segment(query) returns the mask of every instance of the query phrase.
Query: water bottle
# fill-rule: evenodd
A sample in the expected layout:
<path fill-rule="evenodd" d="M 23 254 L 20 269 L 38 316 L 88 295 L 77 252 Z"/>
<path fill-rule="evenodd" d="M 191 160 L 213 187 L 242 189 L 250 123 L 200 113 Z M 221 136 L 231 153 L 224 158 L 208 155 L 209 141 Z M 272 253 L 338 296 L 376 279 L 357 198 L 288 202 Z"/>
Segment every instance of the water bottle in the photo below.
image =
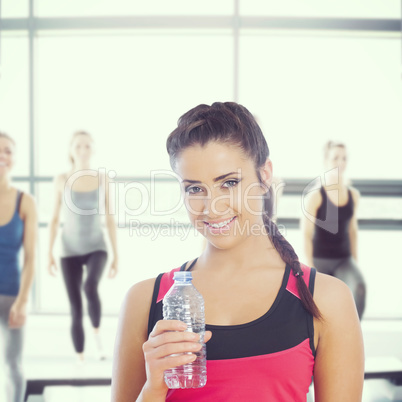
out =
<path fill-rule="evenodd" d="M 169 369 L 164 372 L 164 378 L 167 385 L 170 389 L 185 388 L 200 388 L 205 386 L 207 380 L 206 369 L 206 346 L 204 342 L 205 328 L 205 322 L 204 301 L 202 296 L 197 290 L 192 283 L 192 273 L 187 271 L 174 272 L 174 283 L 163 299 L 163 319 L 169 319 L 180 320 L 187 324 L 187 331 L 200 334 L 200 343 L 202 343 L 202 349 L 195 353 L 197 357 L 195 361 L 184 365 Z"/>

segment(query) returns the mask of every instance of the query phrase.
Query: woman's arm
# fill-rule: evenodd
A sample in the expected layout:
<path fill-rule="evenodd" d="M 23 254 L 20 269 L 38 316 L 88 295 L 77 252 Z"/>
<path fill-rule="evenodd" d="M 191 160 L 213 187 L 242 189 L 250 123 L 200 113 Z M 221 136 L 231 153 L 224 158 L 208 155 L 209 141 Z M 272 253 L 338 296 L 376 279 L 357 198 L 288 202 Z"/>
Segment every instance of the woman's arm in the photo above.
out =
<path fill-rule="evenodd" d="M 109 277 L 111 278 L 115 277 L 118 271 L 118 261 L 117 240 L 117 236 L 116 225 L 114 217 L 114 212 L 115 210 L 109 195 L 109 187 L 110 179 L 105 175 L 105 203 L 106 225 L 109 237 L 113 252 L 113 259 L 110 268 L 109 273 Z"/>
<path fill-rule="evenodd" d="M 135 285 L 128 291 L 120 311 L 119 322 L 115 343 L 112 378 L 112 401 L 119 402 L 123 402 L 127 401 L 134 402 L 139 395 L 146 381 L 145 364 L 142 346 L 147 339 L 147 332 L 149 312 L 151 304 L 154 280 L 149 280 Z"/>
<path fill-rule="evenodd" d="M 49 227 L 50 234 L 49 241 L 48 264 L 48 270 L 51 275 L 54 276 L 57 270 L 57 265 L 54 258 L 53 253 L 53 249 L 58 230 L 60 217 L 61 203 L 62 202 L 63 186 L 65 182 L 65 177 L 62 175 L 59 176 L 54 179 L 54 203 L 53 212 Z"/>
<path fill-rule="evenodd" d="M 315 220 L 319 206 L 321 203 L 321 194 L 317 191 L 312 191 L 310 194 L 309 192 L 301 202 L 304 202 L 302 210 L 303 212 L 301 219 L 301 227 L 303 235 L 304 252 L 306 264 L 313 267 L 313 238 L 315 227 Z"/>
<path fill-rule="evenodd" d="M 359 202 L 360 198 L 360 194 L 358 190 L 353 188 L 352 187 L 351 191 L 354 203 L 354 209 L 352 218 L 350 224 L 349 228 L 349 232 L 351 251 L 352 256 L 355 260 L 357 263 L 358 257 L 358 228 L 357 213 L 357 209 Z"/>
<path fill-rule="evenodd" d="M 195 360 L 196 356 L 192 353 L 200 350 L 201 346 L 198 335 L 191 332 L 185 332 L 186 324 L 175 320 L 161 320 L 156 324 L 148 339 L 147 333 L 149 312 L 155 280 L 151 279 L 134 285 L 129 291 L 125 299 L 120 313 L 118 330 L 116 335 L 112 377 L 112 402 L 160 402 L 165 401 L 168 389 L 164 381 L 163 374 L 166 369 L 185 364 Z M 205 342 L 210 339 L 211 334 L 208 330 L 205 335 Z"/>
<path fill-rule="evenodd" d="M 12 328 L 18 328 L 25 324 L 26 318 L 26 312 L 29 294 L 30 289 L 33 281 L 36 249 L 37 231 L 37 215 L 35 202 L 32 196 L 24 193 L 21 202 L 21 216 L 24 222 L 23 246 L 24 250 L 24 260 L 19 291 L 16 299 L 11 308 L 9 316 L 9 326 Z"/>
<path fill-rule="evenodd" d="M 318 341 L 314 372 L 315 402 L 352 402 L 361 401 L 364 378 L 364 353 L 361 329 L 353 297 L 347 285 L 335 278 L 317 273 L 314 298 L 323 316 L 323 320 L 315 322 L 315 330 L 318 336 Z"/>

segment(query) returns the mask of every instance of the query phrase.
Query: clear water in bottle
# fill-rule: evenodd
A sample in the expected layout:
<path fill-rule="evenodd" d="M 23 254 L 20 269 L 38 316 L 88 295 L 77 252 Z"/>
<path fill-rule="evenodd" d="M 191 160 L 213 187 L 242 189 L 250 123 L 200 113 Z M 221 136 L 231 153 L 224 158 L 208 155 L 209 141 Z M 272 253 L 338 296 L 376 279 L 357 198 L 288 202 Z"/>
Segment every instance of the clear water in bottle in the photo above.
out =
<path fill-rule="evenodd" d="M 163 315 L 164 319 L 171 319 L 183 321 L 187 324 L 187 331 L 195 332 L 200 334 L 200 341 L 203 345 L 201 350 L 195 353 L 197 356 L 196 360 L 190 363 L 170 369 L 165 371 L 164 376 L 165 381 L 168 387 L 172 389 L 183 388 L 200 388 L 205 386 L 207 380 L 206 365 L 206 346 L 204 342 L 205 326 L 205 320 L 204 301 L 202 296 L 197 290 L 192 283 L 192 276 L 191 272 L 186 271 L 174 272 L 174 284 L 165 296 L 163 300 Z"/>

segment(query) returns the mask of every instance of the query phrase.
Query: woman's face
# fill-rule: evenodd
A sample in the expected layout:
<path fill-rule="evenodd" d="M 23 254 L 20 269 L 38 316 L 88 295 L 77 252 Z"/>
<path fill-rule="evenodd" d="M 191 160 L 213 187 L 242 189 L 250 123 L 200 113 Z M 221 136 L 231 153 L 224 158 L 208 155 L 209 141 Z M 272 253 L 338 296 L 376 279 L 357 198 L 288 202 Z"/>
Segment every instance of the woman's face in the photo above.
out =
<path fill-rule="evenodd" d="M 15 148 L 14 144 L 9 139 L 2 137 L 0 137 L 0 177 L 6 176 L 11 170 L 14 164 Z"/>
<path fill-rule="evenodd" d="M 181 179 L 184 198 L 190 219 L 193 226 L 218 248 L 230 248 L 251 235 L 256 235 L 262 232 L 263 222 L 262 218 L 263 204 L 263 195 L 268 190 L 259 183 L 253 161 L 246 156 L 239 147 L 215 142 L 210 142 L 203 147 L 197 145 L 189 147 L 182 151 L 176 161 L 176 171 Z M 271 166 L 269 161 L 268 173 L 262 173 L 264 178 L 269 181 L 271 177 Z"/>
<path fill-rule="evenodd" d="M 75 137 L 71 145 L 70 152 L 71 156 L 75 163 L 88 163 L 92 155 L 93 151 L 93 141 L 89 136 L 84 134 L 80 134 Z"/>
<path fill-rule="evenodd" d="M 336 168 L 339 168 L 339 173 L 341 176 L 344 172 L 346 168 L 347 162 L 347 157 L 346 148 L 337 146 L 330 149 L 326 160 L 326 168 L 329 170 Z"/>

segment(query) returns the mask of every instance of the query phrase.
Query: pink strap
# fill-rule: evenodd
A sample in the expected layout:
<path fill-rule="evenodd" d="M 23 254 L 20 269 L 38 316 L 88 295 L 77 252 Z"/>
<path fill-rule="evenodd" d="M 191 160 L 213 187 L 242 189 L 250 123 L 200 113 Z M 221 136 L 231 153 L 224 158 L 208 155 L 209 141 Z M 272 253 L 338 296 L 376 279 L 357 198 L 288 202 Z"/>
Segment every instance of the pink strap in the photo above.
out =
<path fill-rule="evenodd" d="M 180 271 L 180 267 L 178 267 L 169 272 L 163 274 L 160 284 L 157 300 L 157 303 L 161 301 L 165 295 L 169 290 L 175 281 L 173 280 L 174 272 Z"/>
<path fill-rule="evenodd" d="M 286 288 L 288 291 L 300 299 L 300 298 L 297 287 L 297 282 L 298 278 L 294 276 L 293 271 L 291 270 Z M 300 264 L 303 272 L 304 273 L 302 277 L 306 284 L 308 288 L 309 284 L 309 283 L 311 268 L 303 264 Z"/>

